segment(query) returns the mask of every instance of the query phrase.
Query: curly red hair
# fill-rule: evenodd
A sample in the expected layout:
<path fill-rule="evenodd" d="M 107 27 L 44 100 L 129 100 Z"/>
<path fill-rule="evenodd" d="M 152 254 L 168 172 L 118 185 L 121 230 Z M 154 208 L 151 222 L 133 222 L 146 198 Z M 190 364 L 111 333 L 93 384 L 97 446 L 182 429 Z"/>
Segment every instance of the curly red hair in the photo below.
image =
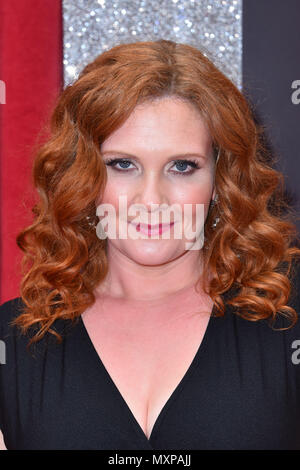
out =
<path fill-rule="evenodd" d="M 106 183 L 106 168 L 101 157 L 100 144 L 127 119 L 137 104 L 169 96 L 178 97 L 193 104 L 207 123 L 213 139 L 214 148 L 219 152 L 215 180 L 219 201 L 208 213 L 205 226 L 204 273 L 211 273 L 210 278 L 202 278 L 203 287 L 215 302 L 219 316 L 224 314 L 225 306 L 221 295 L 235 285 L 237 289 L 234 297 L 227 301 L 236 308 L 237 314 L 249 320 L 273 319 L 280 314 L 291 319 L 293 326 L 297 320 L 297 313 L 288 303 L 291 292 L 290 274 L 294 259 L 300 257 L 300 249 L 296 247 L 297 229 L 291 218 L 292 212 L 283 198 L 283 175 L 268 163 L 269 154 L 262 142 L 262 128 L 256 123 L 247 100 L 231 81 L 199 50 L 189 45 L 166 40 L 159 40 L 118 45 L 100 55 L 83 69 L 76 81 L 63 90 L 57 100 L 50 121 L 50 135 L 47 141 L 38 148 L 33 167 L 33 180 L 40 199 L 33 209 L 35 216 L 33 223 L 18 234 L 16 243 L 23 250 L 21 296 L 25 305 L 23 312 L 13 321 L 24 333 L 36 323 L 40 327 L 29 343 L 39 341 L 47 331 L 55 335 L 60 342 L 61 336 L 50 327 L 57 318 L 75 320 L 88 307 L 95 302 L 94 290 L 105 278 L 107 273 L 106 240 L 100 240 L 86 218 L 97 222 L 95 201 L 102 193 Z M 221 219 L 214 230 L 211 225 L 217 215 Z"/>

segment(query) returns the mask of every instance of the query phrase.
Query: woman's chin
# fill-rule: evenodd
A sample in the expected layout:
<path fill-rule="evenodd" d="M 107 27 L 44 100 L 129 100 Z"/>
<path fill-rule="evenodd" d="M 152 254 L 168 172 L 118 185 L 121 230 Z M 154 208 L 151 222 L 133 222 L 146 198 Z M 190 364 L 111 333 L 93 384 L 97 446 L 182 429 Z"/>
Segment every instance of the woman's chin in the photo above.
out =
<path fill-rule="evenodd" d="M 173 240 L 173 244 L 171 240 L 135 240 L 120 247 L 122 252 L 129 258 L 138 264 L 147 265 L 151 266 L 163 264 L 171 261 L 179 256 L 184 253 L 184 249 L 182 244 L 182 240 L 180 244 L 178 240 Z"/>

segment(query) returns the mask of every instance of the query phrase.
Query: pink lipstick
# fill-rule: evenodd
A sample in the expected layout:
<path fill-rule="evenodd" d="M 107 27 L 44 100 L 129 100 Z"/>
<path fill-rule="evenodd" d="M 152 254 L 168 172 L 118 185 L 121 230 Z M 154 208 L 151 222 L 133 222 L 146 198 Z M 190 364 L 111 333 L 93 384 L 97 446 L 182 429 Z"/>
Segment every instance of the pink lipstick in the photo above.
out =
<path fill-rule="evenodd" d="M 168 230 L 174 225 L 174 221 L 170 223 L 162 223 L 153 225 L 149 224 L 140 224 L 142 223 L 136 224 L 134 223 L 132 224 L 136 226 L 136 230 L 139 232 L 149 236 L 151 235 L 155 235 L 159 234 L 159 235 Z"/>

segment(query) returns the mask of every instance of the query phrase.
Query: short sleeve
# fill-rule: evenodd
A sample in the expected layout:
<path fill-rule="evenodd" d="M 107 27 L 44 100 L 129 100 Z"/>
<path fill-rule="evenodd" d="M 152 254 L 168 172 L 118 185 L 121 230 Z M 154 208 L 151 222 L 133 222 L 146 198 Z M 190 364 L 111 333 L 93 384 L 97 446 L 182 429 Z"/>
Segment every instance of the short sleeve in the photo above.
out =
<path fill-rule="evenodd" d="M 5 415 L 3 406 L 4 400 L 4 394 L 5 378 L 6 372 L 5 368 L 9 366 L 7 364 L 7 359 L 10 355 L 10 351 L 12 351 L 13 343 L 12 338 L 14 334 L 14 329 L 10 325 L 14 318 L 20 314 L 19 308 L 22 304 L 21 298 L 19 297 L 5 302 L 0 307 L 0 429 L 3 433 L 4 423 L 4 417 Z"/>

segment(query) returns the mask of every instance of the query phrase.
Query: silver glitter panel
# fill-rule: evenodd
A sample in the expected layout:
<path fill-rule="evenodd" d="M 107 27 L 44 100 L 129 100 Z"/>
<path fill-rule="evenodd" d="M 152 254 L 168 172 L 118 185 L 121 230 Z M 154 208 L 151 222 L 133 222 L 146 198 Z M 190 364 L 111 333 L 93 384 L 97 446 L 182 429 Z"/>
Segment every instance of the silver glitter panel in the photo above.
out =
<path fill-rule="evenodd" d="M 242 0 L 114 0 L 63 0 L 64 50 L 64 86 L 73 82 L 77 77 L 82 68 L 105 50 L 110 49 L 117 44 L 160 39 L 167 39 L 191 45 L 201 50 L 209 58 L 241 89 L 242 83 Z"/>

